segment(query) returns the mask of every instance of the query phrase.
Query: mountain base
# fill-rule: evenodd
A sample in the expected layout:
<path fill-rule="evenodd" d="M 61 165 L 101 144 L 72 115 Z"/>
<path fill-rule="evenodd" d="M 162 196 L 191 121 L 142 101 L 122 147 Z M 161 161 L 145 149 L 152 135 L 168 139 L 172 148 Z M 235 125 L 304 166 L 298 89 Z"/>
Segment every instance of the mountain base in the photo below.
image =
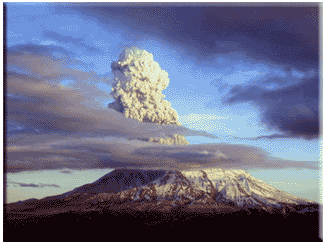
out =
<path fill-rule="evenodd" d="M 18 213 L 5 215 L 4 222 L 4 242 L 84 242 L 88 241 L 97 242 L 213 242 L 319 242 L 323 241 L 319 236 L 319 211 L 303 213 L 290 213 L 286 216 L 279 214 L 270 214 L 261 210 L 241 211 L 225 213 L 211 213 L 201 214 L 194 212 L 187 212 L 177 209 L 167 213 L 152 211 L 139 212 L 126 209 L 117 211 L 99 211 L 79 213 L 73 212 L 39 216 L 28 213 Z"/>

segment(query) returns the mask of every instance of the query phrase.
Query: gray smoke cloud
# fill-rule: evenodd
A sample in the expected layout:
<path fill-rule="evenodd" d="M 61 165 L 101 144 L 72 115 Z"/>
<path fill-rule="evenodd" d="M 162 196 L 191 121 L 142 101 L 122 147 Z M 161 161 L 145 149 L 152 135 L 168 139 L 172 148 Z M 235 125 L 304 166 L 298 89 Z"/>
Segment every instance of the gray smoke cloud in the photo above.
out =
<path fill-rule="evenodd" d="M 163 125 L 170 125 L 181 126 L 181 123 L 177 121 L 179 117 L 177 111 L 173 109 L 168 101 L 163 99 L 165 97 L 162 92 L 169 84 L 169 80 L 168 73 L 160 67 L 158 63 L 154 61 L 152 54 L 136 47 L 133 47 L 124 49 L 119 57 L 119 61 L 114 61 L 111 65 L 112 71 L 114 75 L 114 82 L 112 86 L 111 96 L 116 100 L 109 104 L 108 107 L 122 113 L 128 118 L 136 119 L 142 122 L 148 122 Z M 184 136 L 175 134 L 165 138 L 159 137 L 149 137 L 146 141 L 170 145 L 188 145 L 189 143 Z"/>

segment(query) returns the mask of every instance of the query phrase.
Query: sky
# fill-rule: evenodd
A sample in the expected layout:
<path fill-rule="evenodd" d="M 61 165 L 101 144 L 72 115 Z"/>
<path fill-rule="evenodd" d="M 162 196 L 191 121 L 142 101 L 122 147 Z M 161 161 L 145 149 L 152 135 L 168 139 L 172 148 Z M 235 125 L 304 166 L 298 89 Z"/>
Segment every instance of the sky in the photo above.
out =
<path fill-rule="evenodd" d="M 161 6 L 157 4 L 144 6 L 74 3 L 59 4 L 45 3 L 6 3 L 6 58 L 7 82 L 6 87 L 7 171 L 15 170 L 67 168 L 96 168 L 110 164 L 119 166 L 123 163 L 154 164 L 177 167 L 181 164 L 189 166 L 216 164 L 232 167 L 306 167 L 322 159 L 320 125 L 321 111 L 320 98 L 319 7 L 315 6 L 291 7 L 235 7 L 204 5 Z M 170 84 L 162 93 L 178 114 L 183 127 L 159 126 L 128 119 L 107 107 L 114 99 L 109 95 L 113 78 L 110 65 L 113 61 L 117 61 L 122 50 L 131 46 L 136 46 L 153 54 L 153 59 L 169 74 Z M 184 134 L 191 145 L 177 148 L 141 142 L 136 139 L 172 133 Z"/>

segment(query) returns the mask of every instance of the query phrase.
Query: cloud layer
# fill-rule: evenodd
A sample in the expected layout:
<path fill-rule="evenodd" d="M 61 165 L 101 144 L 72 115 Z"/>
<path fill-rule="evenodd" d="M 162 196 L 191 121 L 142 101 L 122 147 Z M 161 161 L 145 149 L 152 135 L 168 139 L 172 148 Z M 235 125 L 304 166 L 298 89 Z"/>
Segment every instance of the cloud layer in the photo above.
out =
<path fill-rule="evenodd" d="M 98 20 L 104 27 L 110 25 L 112 19 L 118 20 L 122 23 L 142 33 L 149 34 L 165 40 L 172 44 L 177 44 L 185 49 L 187 54 L 193 54 L 200 60 L 209 60 L 219 54 L 226 54 L 240 51 L 245 55 L 260 61 L 282 64 L 287 68 L 305 68 L 309 65 L 318 65 L 319 59 L 319 37 L 318 33 L 319 19 L 319 9 L 317 5 L 292 8 L 288 7 L 261 6 L 231 7 L 223 7 L 197 4 L 197 7 L 191 6 L 180 6 L 176 8 L 162 7 L 151 4 L 137 7 L 116 5 L 112 6 L 100 3 L 92 6 L 82 5 L 78 7 L 68 7 L 71 10 L 90 18 L 96 15 Z M 56 10 L 58 13 L 68 6 L 62 6 L 58 5 Z"/>
<path fill-rule="evenodd" d="M 317 74 L 312 75 L 308 74 L 292 85 L 285 85 L 284 81 L 278 81 L 275 79 L 269 79 L 265 81 L 260 85 L 252 84 L 245 86 L 237 85 L 232 88 L 230 92 L 230 96 L 223 101 L 228 104 L 233 104 L 241 102 L 252 102 L 258 106 L 259 106 L 262 111 L 262 121 L 269 127 L 275 127 L 281 131 L 285 135 L 274 135 L 270 138 L 285 137 L 301 137 L 309 139 L 318 138 L 320 134 L 319 93 L 319 78 Z M 277 88 L 273 89 L 268 89 L 264 87 L 271 80 L 279 84 Z"/>
<path fill-rule="evenodd" d="M 42 134 L 35 136 L 21 134 L 9 137 L 7 152 L 7 161 L 6 168 L 7 172 L 12 172 L 26 170 L 59 169 L 63 169 L 67 168 L 72 169 L 119 168 L 135 167 L 150 168 L 177 169 L 198 169 L 210 167 L 216 167 L 228 169 L 235 168 L 263 168 L 267 169 L 272 168 L 302 167 L 317 168 L 308 163 L 280 160 L 270 157 L 262 150 L 258 148 L 244 145 L 216 144 L 204 144 L 177 146 L 169 146 L 135 140 L 128 140 L 124 138 L 106 137 L 87 137 L 69 136 L 63 139 L 62 135 L 50 135 Z"/>

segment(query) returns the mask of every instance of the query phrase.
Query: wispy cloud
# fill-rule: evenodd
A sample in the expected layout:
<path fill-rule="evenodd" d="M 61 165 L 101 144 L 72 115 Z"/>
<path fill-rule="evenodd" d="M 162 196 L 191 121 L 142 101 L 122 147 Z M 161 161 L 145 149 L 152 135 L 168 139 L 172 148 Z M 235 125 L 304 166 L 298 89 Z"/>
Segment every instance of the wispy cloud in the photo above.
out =
<path fill-rule="evenodd" d="M 22 187 L 33 187 L 37 188 L 50 187 L 54 187 L 59 188 L 60 186 L 56 184 L 41 184 L 27 183 L 11 182 L 8 183 L 16 184 Z"/>
<path fill-rule="evenodd" d="M 43 32 L 43 37 L 49 38 L 56 41 L 61 43 L 65 43 L 72 44 L 72 45 L 84 48 L 88 53 L 97 53 L 101 52 L 101 50 L 95 47 L 90 46 L 88 45 L 84 42 L 85 38 L 86 37 L 75 38 L 77 37 L 66 35 L 64 35 L 54 31 L 47 30 Z M 77 28 L 73 26 L 68 26 L 70 27 L 65 27 L 69 30 L 73 30 Z"/>

